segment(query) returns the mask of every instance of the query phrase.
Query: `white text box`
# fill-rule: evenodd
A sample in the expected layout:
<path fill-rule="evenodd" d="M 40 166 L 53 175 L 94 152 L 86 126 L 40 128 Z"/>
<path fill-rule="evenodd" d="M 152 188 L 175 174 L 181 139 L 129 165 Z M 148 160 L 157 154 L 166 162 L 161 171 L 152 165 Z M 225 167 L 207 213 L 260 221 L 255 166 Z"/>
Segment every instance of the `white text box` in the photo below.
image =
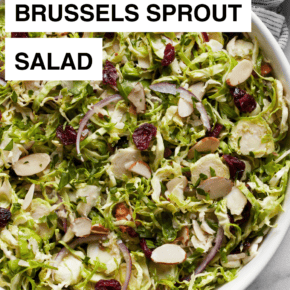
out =
<path fill-rule="evenodd" d="M 6 38 L 5 49 L 6 53 L 5 58 L 5 74 L 6 80 L 102 80 L 102 38 L 85 38 L 81 39 L 67 38 L 58 39 L 36 38 Z M 27 69 L 27 61 L 29 65 Z"/>
<path fill-rule="evenodd" d="M 218 31 L 223 32 L 251 32 L 251 0 L 186 0 L 182 1 L 170 0 L 159 0 L 152 2 L 145 1 L 109 0 L 98 1 L 94 0 L 78 1 L 80 0 L 63 0 L 59 1 L 53 0 L 40 1 L 34 0 L 10 0 L 6 2 L 6 31 L 11 32 L 110 32 L 193 32 L 214 32 Z M 19 14 L 19 20 L 29 17 L 28 21 L 16 21 L 16 5 L 27 5 L 18 11 L 28 10 L 27 15 L 23 14 Z M 161 18 L 157 21 L 153 20 L 158 18 L 157 12 Z M 238 5 L 242 7 L 234 8 L 233 5 Z M 225 7 L 226 14 L 223 12 Z"/>

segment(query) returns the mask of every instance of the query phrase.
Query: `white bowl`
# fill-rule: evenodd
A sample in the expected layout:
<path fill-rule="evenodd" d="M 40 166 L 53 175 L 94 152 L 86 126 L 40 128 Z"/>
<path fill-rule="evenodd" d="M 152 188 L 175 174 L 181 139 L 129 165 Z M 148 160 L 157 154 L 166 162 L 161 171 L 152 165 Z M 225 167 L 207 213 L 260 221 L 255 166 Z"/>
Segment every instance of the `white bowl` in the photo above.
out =
<path fill-rule="evenodd" d="M 258 255 L 240 271 L 238 277 L 232 281 L 220 287 L 220 290 L 244 290 L 249 286 L 260 273 L 270 260 L 275 253 L 278 247 L 282 241 L 287 231 L 290 224 L 290 189 L 288 183 L 287 194 L 283 206 L 285 212 L 280 215 L 277 220 L 278 226 L 270 231 L 259 249 Z M 257 37 L 261 48 L 266 58 L 270 60 L 275 73 L 276 78 L 280 80 L 283 84 L 287 98 L 290 98 L 290 68 L 289 63 L 284 53 L 271 33 L 255 13 L 252 13 L 252 30 L 251 37 Z M 288 144 L 290 149 L 290 136 L 288 133 Z"/>
<path fill-rule="evenodd" d="M 272 229 L 266 237 L 259 249 L 258 255 L 248 264 L 240 270 L 237 278 L 221 287 L 220 290 L 244 290 L 249 286 L 260 273 L 275 253 L 286 233 L 290 224 L 290 188 L 288 182 L 287 194 L 283 206 L 285 212 L 281 213 L 276 222 L 278 227 Z M 261 48 L 265 57 L 270 60 L 275 73 L 275 77 L 280 80 L 283 84 L 287 98 L 289 101 L 290 93 L 290 68 L 289 63 L 284 53 L 273 36 L 256 14 L 252 13 L 252 30 L 251 37 L 257 37 Z M 290 149 L 290 137 L 288 133 L 287 143 Z"/>

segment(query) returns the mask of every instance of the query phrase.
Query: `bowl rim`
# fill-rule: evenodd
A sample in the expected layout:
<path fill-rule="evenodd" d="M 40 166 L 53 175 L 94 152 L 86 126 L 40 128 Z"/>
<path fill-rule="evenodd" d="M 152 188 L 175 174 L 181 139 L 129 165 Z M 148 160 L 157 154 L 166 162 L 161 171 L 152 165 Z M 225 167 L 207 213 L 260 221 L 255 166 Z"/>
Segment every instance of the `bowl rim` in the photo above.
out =
<path fill-rule="evenodd" d="M 253 259 L 250 263 L 244 266 L 238 274 L 237 278 L 227 283 L 220 287 L 220 290 L 233 290 L 233 286 L 235 290 L 244 290 L 251 285 L 272 258 L 283 240 L 287 232 L 290 225 L 290 211 L 288 207 L 288 211 L 283 212 L 278 216 L 277 220 L 278 228 L 272 228 L 267 235 L 259 248 L 259 252 L 263 249 L 263 255 L 259 255 Z M 252 11 L 252 23 L 256 26 L 268 43 L 270 43 L 273 51 L 282 69 L 282 73 L 287 84 L 288 90 L 290 90 L 290 67 L 289 62 L 286 56 L 277 41 L 269 30 L 259 17 Z M 286 199 L 290 199 L 289 180 L 288 178 L 288 185 L 287 192 L 285 197 L 284 204 L 285 206 Z M 246 266 L 251 265 L 251 271 L 245 271 L 243 274 L 243 269 L 248 267 Z M 267 242 L 271 237 L 271 246 L 269 246 Z M 268 249 L 265 252 L 265 246 Z M 255 268 L 253 268 L 253 264 L 255 264 Z"/>

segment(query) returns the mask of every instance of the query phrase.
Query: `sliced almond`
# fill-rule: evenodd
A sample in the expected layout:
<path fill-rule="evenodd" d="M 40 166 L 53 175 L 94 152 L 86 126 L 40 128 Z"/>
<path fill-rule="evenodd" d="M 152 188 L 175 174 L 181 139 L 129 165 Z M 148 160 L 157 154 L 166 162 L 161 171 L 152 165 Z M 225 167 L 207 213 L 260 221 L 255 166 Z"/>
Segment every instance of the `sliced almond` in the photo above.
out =
<path fill-rule="evenodd" d="M 92 222 L 89 218 L 81 217 L 83 218 L 79 218 L 75 219 L 73 223 L 72 224 L 72 231 L 74 232 L 75 236 L 80 237 L 84 237 L 89 236 L 91 232 Z"/>
<path fill-rule="evenodd" d="M 178 234 L 179 237 L 184 246 L 188 246 L 187 245 L 190 239 L 189 232 L 189 230 L 187 226 L 185 226 L 185 228 L 184 226 Z"/>
<path fill-rule="evenodd" d="M 93 226 L 92 224 L 91 231 L 92 233 L 97 234 L 109 234 L 110 230 L 99 224 L 94 224 Z"/>
<path fill-rule="evenodd" d="M 22 205 L 22 209 L 25 210 L 28 208 L 32 201 L 35 189 L 35 184 L 32 184 L 29 189 L 24 199 L 24 201 Z"/>
<path fill-rule="evenodd" d="M 137 161 L 130 166 L 128 170 L 134 173 L 142 176 L 148 179 L 151 177 L 151 170 L 149 166 L 149 165 L 142 161 Z"/>
<path fill-rule="evenodd" d="M 201 101 L 205 93 L 204 88 L 205 83 L 203 82 L 199 82 L 194 84 L 189 87 L 189 91 L 191 91 L 197 98 L 197 99 Z"/>
<path fill-rule="evenodd" d="M 214 137 L 206 137 L 196 143 L 189 151 L 188 154 L 188 158 L 190 159 L 194 158 L 195 151 L 200 152 L 210 152 L 212 153 L 216 151 L 219 146 L 220 142 L 219 139 L 218 139 Z"/>
<path fill-rule="evenodd" d="M 179 246 L 174 244 L 165 244 L 153 250 L 151 257 L 152 261 L 159 264 L 164 264 L 171 265 L 183 263 L 186 259 L 187 256 L 185 251 Z"/>
<path fill-rule="evenodd" d="M 138 64 L 141 68 L 146 69 L 148 69 L 150 66 L 151 65 L 150 61 L 150 57 L 148 54 L 148 56 L 144 58 L 142 57 L 138 57 Z"/>
<path fill-rule="evenodd" d="M 216 199 L 227 196 L 231 191 L 233 186 L 233 182 L 231 180 L 221 177 L 212 177 L 203 181 L 198 187 L 198 188 L 203 190 L 207 193 L 208 193 L 210 198 L 212 199 Z M 203 199 L 206 197 L 199 194 L 196 195 L 199 199 Z"/>
<path fill-rule="evenodd" d="M 194 110 L 193 108 L 193 104 L 182 98 L 180 98 L 178 104 L 178 113 L 180 117 L 187 117 L 191 115 L 192 114 Z"/>
<path fill-rule="evenodd" d="M 208 45 L 209 46 L 210 46 L 213 52 L 217 52 L 222 50 L 223 48 L 223 44 L 222 44 L 218 41 L 214 39 L 209 39 L 211 40 L 207 43 Z"/>
<path fill-rule="evenodd" d="M 136 112 L 139 113 L 145 113 L 146 107 L 145 94 L 144 89 L 141 83 L 137 83 L 128 96 L 128 98 L 136 108 Z"/>
<path fill-rule="evenodd" d="M 231 192 L 227 195 L 226 200 L 227 198 L 227 206 L 230 211 L 232 215 L 240 215 L 242 212 L 247 203 L 247 199 L 244 194 L 240 191 L 240 189 L 235 186 L 233 186 Z"/>
<path fill-rule="evenodd" d="M 32 154 L 22 158 L 12 165 L 12 167 L 15 172 L 18 176 L 30 176 L 41 172 L 46 169 L 46 168 L 50 162 L 50 157 L 48 154 L 44 153 L 35 153 L 37 154 Z"/>
<path fill-rule="evenodd" d="M 128 171 L 131 166 L 132 165 L 136 163 L 137 162 L 131 161 L 127 163 L 124 165 L 124 166 Z"/>
<path fill-rule="evenodd" d="M 62 241 L 64 241 L 66 243 L 70 242 L 74 237 L 75 235 L 73 231 L 72 232 L 72 227 L 70 227 L 72 226 L 68 227 L 67 231 L 63 237 L 62 236 Z"/>
<path fill-rule="evenodd" d="M 140 150 L 139 150 L 132 148 L 127 148 L 125 149 L 119 149 L 113 156 L 111 160 L 112 166 L 112 171 L 116 178 L 121 179 L 123 179 L 122 178 L 124 174 L 130 177 L 132 176 L 131 172 L 124 166 L 130 162 L 134 162 L 142 160 L 142 156 L 141 155 Z"/>
<path fill-rule="evenodd" d="M 245 59 L 243 60 L 237 64 L 229 74 L 226 81 L 229 86 L 236 86 L 244 82 L 251 76 L 253 69 L 253 65 L 251 61 Z"/>

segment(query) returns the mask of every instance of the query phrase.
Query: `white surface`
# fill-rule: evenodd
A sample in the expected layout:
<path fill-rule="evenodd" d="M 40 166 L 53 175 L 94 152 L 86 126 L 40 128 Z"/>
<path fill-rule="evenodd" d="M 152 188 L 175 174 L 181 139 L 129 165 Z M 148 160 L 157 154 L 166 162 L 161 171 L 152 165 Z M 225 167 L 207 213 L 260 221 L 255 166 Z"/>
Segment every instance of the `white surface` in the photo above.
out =
<path fill-rule="evenodd" d="M 26 80 L 24 81 L 35 80 L 88 80 L 92 78 L 95 80 L 102 80 L 102 38 L 7 38 L 5 44 L 6 50 L 5 61 L 6 65 L 5 70 L 5 80 Z M 25 53 L 26 57 L 21 56 L 17 62 L 16 57 L 19 53 Z M 39 67 L 40 61 L 42 59 L 44 68 Z M 56 68 L 54 69 L 49 69 L 49 63 Z M 65 57 L 70 54 L 72 62 Z M 27 68 L 25 69 L 24 59 L 28 63 Z M 35 60 L 37 65 L 34 69 L 32 66 Z M 89 66 L 88 56 L 91 58 L 91 65 Z M 40 52 L 41 59 L 35 57 Z M 48 61 L 50 53 L 52 61 Z M 76 67 L 72 70 L 72 65 Z M 82 62 L 82 69 L 80 66 Z"/>
<path fill-rule="evenodd" d="M 290 235 L 290 231 L 289 229 L 283 241 L 279 247 L 276 253 L 265 268 L 260 274 L 257 278 L 246 290 L 285 290 L 290 288 Z M 289 30 L 290 28 L 290 1 L 286 0 L 283 9 L 285 16 L 286 14 Z M 290 63 L 290 41 L 288 41 L 288 44 L 285 50 L 285 53 Z"/>

